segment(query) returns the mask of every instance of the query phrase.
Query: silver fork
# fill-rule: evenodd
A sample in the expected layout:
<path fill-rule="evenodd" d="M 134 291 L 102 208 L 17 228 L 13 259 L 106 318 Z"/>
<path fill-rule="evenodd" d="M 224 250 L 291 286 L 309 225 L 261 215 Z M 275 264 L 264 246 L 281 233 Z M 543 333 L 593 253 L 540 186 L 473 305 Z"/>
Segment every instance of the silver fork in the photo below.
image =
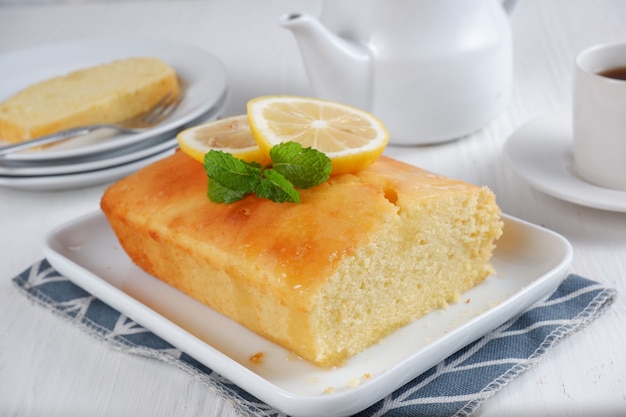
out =
<path fill-rule="evenodd" d="M 140 133 L 156 125 L 162 121 L 174 111 L 182 99 L 182 94 L 178 93 L 168 93 L 165 97 L 158 102 L 153 108 L 144 113 L 116 124 L 96 124 L 78 127 L 69 129 L 11 145 L 0 147 L 0 157 L 16 152 L 39 146 L 51 144 L 63 141 L 72 138 L 85 135 L 100 129 L 113 129 L 121 133 Z"/>

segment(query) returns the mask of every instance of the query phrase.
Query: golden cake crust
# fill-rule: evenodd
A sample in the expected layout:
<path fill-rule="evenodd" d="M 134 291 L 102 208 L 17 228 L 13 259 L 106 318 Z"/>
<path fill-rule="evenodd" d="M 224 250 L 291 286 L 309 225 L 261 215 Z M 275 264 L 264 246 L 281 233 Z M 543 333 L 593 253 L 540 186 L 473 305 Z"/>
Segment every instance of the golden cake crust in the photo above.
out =
<path fill-rule="evenodd" d="M 309 190 L 301 190 L 301 204 L 277 203 L 251 196 L 231 204 L 213 204 L 207 198 L 207 178 L 202 165 L 192 160 L 182 152 L 158 162 L 150 169 L 145 169 L 107 190 L 101 207 L 105 213 L 125 211 L 124 217 L 145 225 L 156 219 L 173 234 L 181 231 L 190 240 L 218 246 L 220 250 L 232 257 L 255 264 L 255 269 L 281 278 L 280 286 L 271 286 L 274 291 L 285 289 L 283 296 L 291 295 L 290 288 L 298 288 L 300 294 L 312 286 L 321 284 L 320 278 L 331 274 L 343 256 L 348 255 L 365 242 L 369 231 L 396 213 L 396 208 L 387 201 L 381 188 L 351 178 L 328 182 Z M 257 273 L 250 275 L 247 269 L 232 269 L 232 274 L 252 285 L 265 286 L 265 278 Z M 353 215 L 346 211 L 346 207 L 360 207 Z"/>

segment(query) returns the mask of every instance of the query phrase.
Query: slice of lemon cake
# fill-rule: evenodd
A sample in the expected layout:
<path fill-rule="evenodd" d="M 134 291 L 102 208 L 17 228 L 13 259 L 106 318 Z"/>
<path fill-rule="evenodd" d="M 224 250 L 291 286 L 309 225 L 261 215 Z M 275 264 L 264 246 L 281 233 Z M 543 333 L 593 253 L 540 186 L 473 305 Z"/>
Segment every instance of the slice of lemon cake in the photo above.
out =
<path fill-rule="evenodd" d="M 180 89 L 175 71 L 160 59 L 151 57 L 134 57 L 79 70 L 34 84 L 20 91 L 0 104 L 0 139 L 12 142 L 19 142 L 74 127 L 98 123 L 117 123 L 148 111 L 168 94 L 176 94 Z"/>
<path fill-rule="evenodd" d="M 489 261 L 502 228 L 499 209 L 492 192 L 486 188 L 443 177 L 383 156 L 368 168 L 353 174 L 337 175 L 321 185 L 301 191 L 301 204 L 277 203 L 251 195 L 231 204 L 213 204 L 207 197 L 207 178 L 202 165 L 184 153 L 178 152 L 121 180 L 107 189 L 101 201 L 102 208 L 125 251 L 139 267 L 252 330 L 320 366 L 336 366 L 402 326 L 458 298 L 460 294 L 484 280 L 492 271 Z"/>

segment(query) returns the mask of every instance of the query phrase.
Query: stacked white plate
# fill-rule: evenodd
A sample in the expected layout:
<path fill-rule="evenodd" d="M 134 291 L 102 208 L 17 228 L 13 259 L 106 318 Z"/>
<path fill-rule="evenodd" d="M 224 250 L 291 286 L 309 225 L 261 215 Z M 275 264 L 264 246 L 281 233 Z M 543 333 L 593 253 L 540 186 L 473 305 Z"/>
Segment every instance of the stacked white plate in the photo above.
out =
<path fill-rule="evenodd" d="M 22 151 L 0 157 L 0 187 L 34 190 L 56 190 L 77 188 L 114 181 L 174 152 L 177 146 L 176 133 L 189 126 L 206 122 L 219 116 L 227 96 L 227 81 L 225 69 L 220 61 L 203 49 L 182 43 L 144 38 L 127 37 L 84 40 L 54 44 L 0 55 L 0 102 L 31 84 L 79 69 L 124 58 L 138 56 L 154 56 L 162 59 L 175 69 L 181 81 L 184 95 L 180 104 L 168 118 L 155 127 L 139 134 L 120 134 L 107 130 L 102 130 L 36 151 Z M 0 139 L 0 146 L 10 144 Z"/>

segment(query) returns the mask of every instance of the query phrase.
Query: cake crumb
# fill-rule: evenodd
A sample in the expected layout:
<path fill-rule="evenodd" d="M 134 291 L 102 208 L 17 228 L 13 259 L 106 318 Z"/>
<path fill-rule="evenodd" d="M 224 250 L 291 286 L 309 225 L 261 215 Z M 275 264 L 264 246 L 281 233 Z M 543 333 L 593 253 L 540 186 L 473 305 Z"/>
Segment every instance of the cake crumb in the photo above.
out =
<path fill-rule="evenodd" d="M 348 382 L 348 386 L 353 387 L 358 387 L 356 386 L 360 385 L 360 379 L 358 378 L 351 378 Z"/>
<path fill-rule="evenodd" d="M 332 386 L 330 386 L 326 388 L 323 392 L 323 394 L 332 394 L 330 393 L 334 392 L 334 387 Z"/>
<path fill-rule="evenodd" d="M 259 365 L 263 362 L 265 354 L 262 352 L 258 352 L 253 355 L 249 357 L 249 361 L 253 364 L 255 365 Z"/>
<path fill-rule="evenodd" d="M 363 376 L 364 380 L 365 378 L 366 380 L 371 378 L 371 374 L 369 373 L 365 373 Z"/>
<path fill-rule="evenodd" d="M 470 297 L 469 299 L 468 297 L 465 301 L 466 304 L 469 304 L 471 301 Z"/>

